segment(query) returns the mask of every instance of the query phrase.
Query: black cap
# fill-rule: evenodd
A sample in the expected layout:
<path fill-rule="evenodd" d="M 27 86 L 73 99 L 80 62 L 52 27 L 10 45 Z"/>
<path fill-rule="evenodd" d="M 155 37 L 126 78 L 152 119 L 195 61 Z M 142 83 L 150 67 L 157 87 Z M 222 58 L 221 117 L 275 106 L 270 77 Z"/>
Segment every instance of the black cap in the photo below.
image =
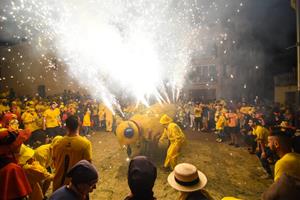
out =
<path fill-rule="evenodd" d="M 69 171 L 67 175 L 67 177 L 71 177 L 72 179 L 72 183 L 76 184 L 85 183 L 90 183 L 98 179 L 98 173 L 96 167 L 92 164 L 86 160 L 81 160 L 72 167 Z"/>
<path fill-rule="evenodd" d="M 157 176 L 157 170 L 154 164 L 150 161 L 144 156 L 138 156 L 136 157 L 130 161 L 128 172 L 128 184 L 130 188 L 133 195 L 137 196 L 152 195 L 152 189 Z"/>

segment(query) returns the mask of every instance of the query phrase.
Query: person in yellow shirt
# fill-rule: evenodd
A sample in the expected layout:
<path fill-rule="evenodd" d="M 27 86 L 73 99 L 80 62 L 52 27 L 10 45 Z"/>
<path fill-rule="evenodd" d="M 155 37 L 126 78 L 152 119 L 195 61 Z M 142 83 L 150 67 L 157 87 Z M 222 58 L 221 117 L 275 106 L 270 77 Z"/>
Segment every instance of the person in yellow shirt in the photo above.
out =
<path fill-rule="evenodd" d="M 53 146 L 63 138 L 63 136 L 55 136 L 51 143 L 42 145 L 35 149 L 34 150 L 34 156 L 35 160 L 37 160 L 41 165 L 47 169 L 51 169 L 55 168 L 53 166 L 52 158 L 53 152 Z"/>
<path fill-rule="evenodd" d="M 90 107 L 87 107 L 85 113 L 83 117 L 82 128 L 81 132 L 83 136 L 89 136 L 89 133 L 91 129 L 91 112 L 89 108 Z"/>
<path fill-rule="evenodd" d="M 166 137 L 170 142 L 170 144 L 167 151 L 167 155 L 164 164 L 165 169 L 170 167 L 173 170 L 177 163 L 177 157 L 178 159 L 180 149 L 183 144 L 185 140 L 185 135 L 177 124 L 172 121 L 174 120 L 167 115 L 165 114 L 160 118 L 160 123 L 164 126 L 164 130 L 159 140 L 159 143 L 163 143 L 163 141 Z"/>
<path fill-rule="evenodd" d="M 99 123 L 98 110 L 98 106 L 96 101 L 95 99 L 92 103 L 90 111 L 91 111 L 91 128 L 94 132 L 95 131 L 99 129 Z"/>
<path fill-rule="evenodd" d="M 262 178 L 272 178 L 273 176 L 270 166 L 269 162 L 268 160 L 273 157 L 273 156 L 272 152 L 268 146 L 268 137 L 270 134 L 269 130 L 259 124 L 259 121 L 256 119 L 250 119 L 248 123 L 248 124 L 252 130 L 252 134 L 257 138 L 255 139 L 257 143 L 256 152 L 257 157 L 259 158 L 263 168 L 264 168 L 267 173 L 267 175 L 263 175 Z"/>
<path fill-rule="evenodd" d="M 105 107 L 103 103 L 100 103 L 98 109 L 99 124 L 99 127 L 100 129 L 104 127 L 105 125 Z"/>
<path fill-rule="evenodd" d="M 271 132 L 273 133 L 268 137 L 268 144 L 271 150 L 278 155 L 280 159 L 275 163 L 274 174 L 274 181 L 277 181 L 284 173 L 290 176 L 300 179 L 300 154 L 295 152 L 292 152 L 292 140 L 285 132 L 276 130 Z"/>
<path fill-rule="evenodd" d="M 194 110 L 194 118 L 195 116 L 194 121 L 195 121 L 193 130 L 196 130 L 200 132 L 202 125 L 202 108 L 200 104 L 201 103 L 199 103 L 195 105 Z"/>
<path fill-rule="evenodd" d="M 46 133 L 49 138 L 53 138 L 56 136 L 61 134 L 60 126 L 61 126 L 60 112 L 58 108 L 57 109 L 57 104 L 56 102 L 53 102 L 50 104 L 50 108 L 46 110 L 43 114 L 43 130 L 46 130 Z"/>
<path fill-rule="evenodd" d="M 53 192 L 59 188 L 64 185 L 69 183 L 71 181 L 66 176 L 68 171 L 78 162 L 84 159 L 90 161 L 92 160 L 92 146 L 90 141 L 83 137 L 79 135 L 79 126 L 78 117 L 73 115 L 68 117 L 66 121 L 67 135 L 60 139 L 53 147 L 53 163 L 55 170 L 55 174 L 53 182 Z"/>
<path fill-rule="evenodd" d="M 105 114 L 105 119 L 106 131 L 108 132 L 112 132 L 113 122 L 113 114 L 111 110 L 106 106 L 105 107 L 105 112 L 104 110 Z"/>
<path fill-rule="evenodd" d="M 226 125 L 227 120 L 226 119 L 226 112 L 221 111 L 221 115 L 218 118 L 216 122 L 216 129 L 218 136 L 219 137 L 215 140 L 218 142 L 222 142 L 224 140 L 225 136 L 225 134 L 224 130 Z"/>
<path fill-rule="evenodd" d="M 29 129 L 32 133 L 30 138 L 29 141 L 29 145 L 34 148 L 35 148 L 44 143 L 45 143 L 45 140 L 46 136 L 43 130 L 39 127 L 37 123 L 39 119 L 39 118 L 34 108 L 31 108 L 27 107 L 26 111 L 22 114 L 21 118 L 23 122 L 25 129 Z"/>
<path fill-rule="evenodd" d="M 44 198 L 46 193 L 53 178 L 53 175 L 48 172 L 39 162 L 34 159 L 34 150 L 22 144 L 19 155 L 18 159 L 18 163 L 22 166 L 25 173 L 31 186 L 33 191 L 32 192 L 29 196 L 29 200 L 40 200 Z M 48 186 L 44 188 L 44 192 L 42 188 L 44 183 Z"/>

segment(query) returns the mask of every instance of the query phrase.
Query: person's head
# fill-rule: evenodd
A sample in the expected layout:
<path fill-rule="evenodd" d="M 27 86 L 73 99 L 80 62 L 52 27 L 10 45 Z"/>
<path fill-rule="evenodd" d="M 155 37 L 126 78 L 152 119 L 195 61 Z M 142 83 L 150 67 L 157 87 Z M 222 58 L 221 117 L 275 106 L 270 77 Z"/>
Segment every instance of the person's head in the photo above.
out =
<path fill-rule="evenodd" d="M 284 174 L 280 176 L 280 178 L 271 185 L 262 195 L 262 200 L 296 200 L 300 199 L 300 179 L 295 177 L 290 176 L 284 173 Z"/>
<path fill-rule="evenodd" d="M 92 192 L 96 187 L 99 177 L 96 167 L 92 164 L 86 160 L 81 160 L 72 167 L 67 174 L 68 175 L 66 176 L 71 178 L 71 185 L 83 196 L 87 195 L 87 194 Z"/>
<path fill-rule="evenodd" d="M 146 199 L 153 196 L 152 188 L 153 188 L 157 175 L 157 170 L 154 164 L 150 161 L 144 156 L 137 156 L 130 161 L 128 171 L 128 184 L 130 189 L 133 196 L 138 197 L 140 198 L 138 199 Z"/>
<path fill-rule="evenodd" d="M 66 120 L 66 126 L 69 131 L 70 132 L 72 133 L 77 131 L 78 129 L 79 124 L 78 119 L 78 117 L 73 115 L 69 116 Z"/>
<path fill-rule="evenodd" d="M 255 118 L 251 118 L 252 119 L 249 119 L 248 124 L 251 128 L 255 128 L 258 124 L 259 126 L 259 121 Z"/>
<path fill-rule="evenodd" d="M 8 129 L 3 128 L 1 129 L 0 130 L 0 155 L 7 155 L 18 154 L 20 150 L 22 143 L 24 142 L 30 137 L 31 133 L 30 131 L 26 130 L 13 131 L 9 131 Z"/>
<path fill-rule="evenodd" d="M 166 114 L 165 114 L 160 118 L 160 122 L 159 120 L 160 124 L 161 124 L 166 127 L 167 126 L 174 120 Z"/>
<path fill-rule="evenodd" d="M 175 167 L 173 173 L 172 171 L 168 177 L 168 182 L 170 186 L 179 191 L 189 193 L 198 191 L 204 188 L 207 182 L 207 180 L 206 176 L 193 165 L 188 163 L 183 163 L 179 164 Z"/>
<path fill-rule="evenodd" d="M 53 103 L 52 101 L 50 105 L 51 109 L 55 109 L 58 105 L 54 100 Z"/>
<path fill-rule="evenodd" d="M 281 157 L 285 154 L 292 151 L 292 141 L 290 137 L 284 132 L 279 130 L 273 130 L 269 136 L 268 137 L 268 144 L 269 148 L 279 156 Z"/>

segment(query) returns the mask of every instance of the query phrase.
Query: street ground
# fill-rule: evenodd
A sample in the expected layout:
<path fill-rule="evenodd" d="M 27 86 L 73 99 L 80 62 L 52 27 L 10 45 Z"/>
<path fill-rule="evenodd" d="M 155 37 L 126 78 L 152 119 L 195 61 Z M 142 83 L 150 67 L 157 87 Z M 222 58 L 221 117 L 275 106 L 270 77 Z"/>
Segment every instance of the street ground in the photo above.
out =
<path fill-rule="evenodd" d="M 258 200 L 263 192 L 273 181 L 259 178 L 264 172 L 260 165 L 259 161 L 255 155 L 250 155 L 244 147 L 236 148 L 224 143 L 219 143 L 215 142 L 215 137 L 214 133 L 203 133 L 185 130 L 188 140 L 187 144 L 182 148 L 181 155 L 178 162 L 186 162 L 194 164 L 201 171 L 207 175 L 208 182 L 205 188 L 216 200 L 218 200 L 225 196 L 232 196 L 247 200 Z M 90 137 L 93 147 L 93 161 L 100 173 L 100 180 L 98 183 L 97 188 L 91 195 L 91 199 L 97 200 L 101 199 L 110 200 L 123 200 L 130 192 L 127 183 L 127 171 L 128 163 L 126 160 L 127 156 L 125 150 L 121 148 L 114 134 L 105 132 L 96 132 Z M 167 177 L 169 173 L 162 170 L 162 163 L 157 163 L 158 175 L 154 189 L 155 195 L 157 199 L 173 200 L 177 199 L 179 193 L 170 187 L 167 182 Z"/>

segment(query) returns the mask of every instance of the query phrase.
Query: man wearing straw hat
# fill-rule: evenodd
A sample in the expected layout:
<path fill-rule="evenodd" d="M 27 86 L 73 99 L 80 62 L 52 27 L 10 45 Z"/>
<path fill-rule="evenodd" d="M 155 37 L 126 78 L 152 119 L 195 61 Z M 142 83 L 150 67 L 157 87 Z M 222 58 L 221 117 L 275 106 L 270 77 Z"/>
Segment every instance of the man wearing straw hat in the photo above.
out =
<path fill-rule="evenodd" d="M 173 122 L 172 118 L 171 118 L 167 115 L 165 114 L 161 117 L 160 122 L 164 127 L 164 131 L 162 135 L 159 140 L 160 145 L 166 137 L 170 142 L 170 144 L 167 151 L 167 155 L 164 164 L 165 169 L 169 167 L 173 170 L 176 165 L 177 159 L 178 155 L 179 157 L 179 152 L 180 148 L 184 142 L 185 140 L 185 135 L 177 124 Z"/>
<path fill-rule="evenodd" d="M 177 190 L 181 192 L 179 197 L 178 200 L 212 200 L 213 198 L 204 190 L 202 189 L 206 186 L 207 180 L 206 176 L 193 165 L 188 163 L 182 163 L 177 165 L 174 169 L 174 171 L 169 174 L 168 178 L 168 182 L 170 186 Z"/>

